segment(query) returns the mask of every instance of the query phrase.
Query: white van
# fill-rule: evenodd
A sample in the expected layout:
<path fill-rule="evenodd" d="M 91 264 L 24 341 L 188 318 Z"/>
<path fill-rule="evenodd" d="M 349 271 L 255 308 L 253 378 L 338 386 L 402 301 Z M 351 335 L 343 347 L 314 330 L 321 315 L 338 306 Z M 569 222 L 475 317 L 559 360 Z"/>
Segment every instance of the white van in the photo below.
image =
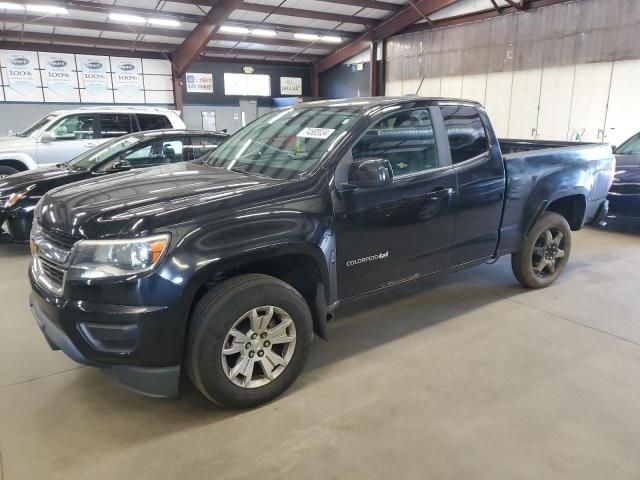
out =
<path fill-rule="evenodd" d="M 185 125 L 176 111 L 154 107 L 85 107 L 71 110 L 59 110 L 48 114 L 23 131 L 13 136 L 0 138 L 0 177 L 46 165 L 56 164 L 65 162 L 109 139 L 134 132 L 161 129 L 185 129 Z"/>

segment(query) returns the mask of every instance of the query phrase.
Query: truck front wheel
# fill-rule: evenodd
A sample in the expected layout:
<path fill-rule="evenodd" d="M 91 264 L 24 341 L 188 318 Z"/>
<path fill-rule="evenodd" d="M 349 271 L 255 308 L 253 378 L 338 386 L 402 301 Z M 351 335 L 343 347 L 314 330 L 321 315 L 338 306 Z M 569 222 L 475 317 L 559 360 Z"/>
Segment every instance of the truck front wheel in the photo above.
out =
<path fill-rule="evenodd" d="M 520 252 L 512 254 L 511 260 L 513 273 L 518 281 L 527 288 L 542 288 L 548 286 L 558 278 L 568 262 L 571 249 L 571 230 L 566 218 L 554 212 L 546 212 L 540 218 L 527 237 Z"/>
<path fill-rule="evenodd" d="M 259 274 L 250 274 L 235 277 L 217 286 L 203 296 L 194 310 L 188 335 L 185 363 L 188 376 L 204 396 L 219 405 L 230 408 L 250 408 L 270 401 L 285 391 L 295 380 L 300 373 L 308 356 L 313 333 L 311 313 L 306 302 L 299 292 L 286 283 L 270 276 Z"/>

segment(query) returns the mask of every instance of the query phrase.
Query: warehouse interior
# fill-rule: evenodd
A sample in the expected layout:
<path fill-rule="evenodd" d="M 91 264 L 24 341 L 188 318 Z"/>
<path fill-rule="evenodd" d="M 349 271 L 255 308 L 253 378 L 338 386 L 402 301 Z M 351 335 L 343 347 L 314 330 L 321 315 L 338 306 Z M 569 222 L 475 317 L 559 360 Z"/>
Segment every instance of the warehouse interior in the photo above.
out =
<path fill-rule="evenodd" d="M 640 3 L 636 0 L 46 0 L 0 1 L 0 218 L 0 226 L 32 187 L 11 196 L 3 190 L 13 176 L 55 168 L 42 162 L 13 143 L 41 120 L 65 114 L 124 112 L 133 123 L 121 133 L 145 135 L 140 116 L 171 111 L 180 124 L 168 125 L 186 137 L 215 132 L 222 139 L 210 151 L 218 153 L 267 117 L 274 123 L 293 109 L 314 105 L 364 109 L 371 116 L 383 96 L 399 103 L 435 99 L 429 110 L 461 99 L 490 119 L 489 150 L 501 159 L 516 155 L 503 146 L 547 142 L 539 148 L 565 148 L 564 165 L 553 166 L 556 192 L 568 191 L 572 182 L 586 183 L 593 193 L 603 174 L 611 176 L 606 204 L 585 207 L 575 229 L 571 218 L 570 260 L 557 282 L 547 288 L 523 289 L 512 275 L 511 251 L 497 249 L 472 269 L 454 268 L 449 275 L 406 275 L 391 288 L 375 290 L 372 296 L 328 305 L 326 327 L 315 327 L 308 360 L 297 381 L 279 397 L 249 409 L 227 409 L 211 403 L 195 380 L 181 371 L 179 396 L 155 399 L 124 388 L 99 369 L 82 364 L 57 349 L 33 310 L 33 259 L 39 255 L 31 229 L 31 241 L 5 241 L 0 227 L 0 297 L 4 311 L 0 318 L 0 479 L 276 479 L 489 478 L 637 479 L 640 473 L 637 456 L 640 355 L 640 301 L 636 292 L 640 279 L 640 66 Z M 164 189 L 197 189 L 201 184 L 160 184 L 150 191 L 131 183 L 126 199 L 116 206 L 114 180 L 108 185 L 100 180 L 69 193 L 66 208 L 81 211 L 77 199 L 93 189 L 102 212 L 161 196 Z M 535 162 L 535 152 L 516 167 L 500 169 L 500 223 L 510 216 L 506 209 L 548 179 L 526 170 Z M 249 225 L 256 215 L 263 221 L 244 234 L 274 235 L 269 219 L 306 201 L 293 197 L 262 213 L 240 206 L 233 216 Z M 371 262 L 424 241 L 395 232 L 382 248 L 367 236 L 355 244 L 373 247 L 350 262 Z M 96 277 L 85 284 L 98 292 L 76 302 L 78 311 L 109 303 L 112 317 L 130 306 Z M 342 262 L 339 236 L 337 247 L 315 230 L 320 221 L 301 225 L 288 218 L 287 229 L 332 251 L 329 262 Z M 199 205 L 189 201 L 175 230 L 189 230 Z M 328 129 L 317 128 L 307 137 L 324 140 L 349 122 Z M 552 201 L 521 207 L 538 220 Z M 338 279 L 336 290 L 380 270 Z M 240 196 L 244 183 L 235 178 L 226 203 Z M 140 299 L 151 290 L 131 282 L 131 298 Z M 226 244 L 248 252 L 252 249 L 230 233 Z M 582 160 L 591 162 L 586 172 L 562 174 Z M 64 308 L 73 301 L 63 295 L 48 303 Z M 441 152 L 435 116 L 429 134 Z M 306 278 L 315 278 L 307 263 L 295 260 Z M 65 185 L 36 199 L 60 198 Z M 157 215 L 152 206 L 131 211 L 138 215 Z M 493 233 L 498 243 L 513 233 L 505 229 Z M 87 234 L 82 241 L 108 241 L 112 233 L 98 239 Z M 229 281 L 226 270 L 209 283 Z M 333 221 L 339 224 L 341 212 L 332 204 Z M 249 139 L 228 168 L 246 153 Z M 623 210 L 610 210 L 625 195 Z M 205 238 L 195 245 L 214 251 Z M 327 188 L 338 188 L 338 171 Z M 165 148 L 150 157 L 176 153 Z M 470 175 L 469 186 L 485 182 Z M 429 237 L 446 234 L 441 225 Z M 470 229 L 484 218 L 472 218 Z"/>

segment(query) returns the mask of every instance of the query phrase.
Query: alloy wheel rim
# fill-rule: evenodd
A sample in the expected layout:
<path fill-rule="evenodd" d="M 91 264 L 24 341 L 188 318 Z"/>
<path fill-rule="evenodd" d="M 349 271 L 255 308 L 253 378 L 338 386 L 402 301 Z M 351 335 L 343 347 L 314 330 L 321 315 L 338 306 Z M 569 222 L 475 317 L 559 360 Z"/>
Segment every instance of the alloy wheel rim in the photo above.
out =
<path fill-rule="evenodd" d="M 544 278 L 554 274 L 558 268 L 560 263 L 565 256 L 565 240 L 564 235 L 560 230 L 551 228 L 543 231 L 537 239 L 533 249 L 532 260 L 533 269 L 536 275 Z"/>
<path fill-rule="evenodd" d="M 283 373 L 291 360 L 296 346 L 296 332 L 295 325 L 291 317 L 284 309 L 273 306 L 261 306 L 248 311 L 237 320 L 226 335 L 221 354 L 221 359 L 224 372 L 227 377 L 234 385 L 244 388 L 256 388 L 269 384 Z"/>

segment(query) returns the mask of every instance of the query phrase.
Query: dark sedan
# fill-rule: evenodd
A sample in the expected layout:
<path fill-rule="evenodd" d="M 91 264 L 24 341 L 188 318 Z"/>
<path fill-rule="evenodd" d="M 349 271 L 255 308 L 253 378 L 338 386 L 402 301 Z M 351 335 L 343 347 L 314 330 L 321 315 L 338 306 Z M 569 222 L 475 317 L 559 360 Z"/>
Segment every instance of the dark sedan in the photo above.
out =
<path fill-rule="evenodd" d="M 614 181 L 610 190 L 608 198 L 610 203 L 609 218 L 622 220 L 640 224 L 640 132 L 625 142 L 615 150 L 617 165 Z"/>
<path fill-rule="evenodd" d="M 0 242 L 28 242 L 33 216 L 33 211 L 37 203 L 46 192 L 54 188 L 83 180 L 128 170 L 136 169 L 194 160 L 216 147 L 227 138 L 228 134 L 193 130 L 156 130 L 136 133 L 120 137 L 100 145 L 68 162 L 45 168 L 19 173 L 0 179 Z"/>

